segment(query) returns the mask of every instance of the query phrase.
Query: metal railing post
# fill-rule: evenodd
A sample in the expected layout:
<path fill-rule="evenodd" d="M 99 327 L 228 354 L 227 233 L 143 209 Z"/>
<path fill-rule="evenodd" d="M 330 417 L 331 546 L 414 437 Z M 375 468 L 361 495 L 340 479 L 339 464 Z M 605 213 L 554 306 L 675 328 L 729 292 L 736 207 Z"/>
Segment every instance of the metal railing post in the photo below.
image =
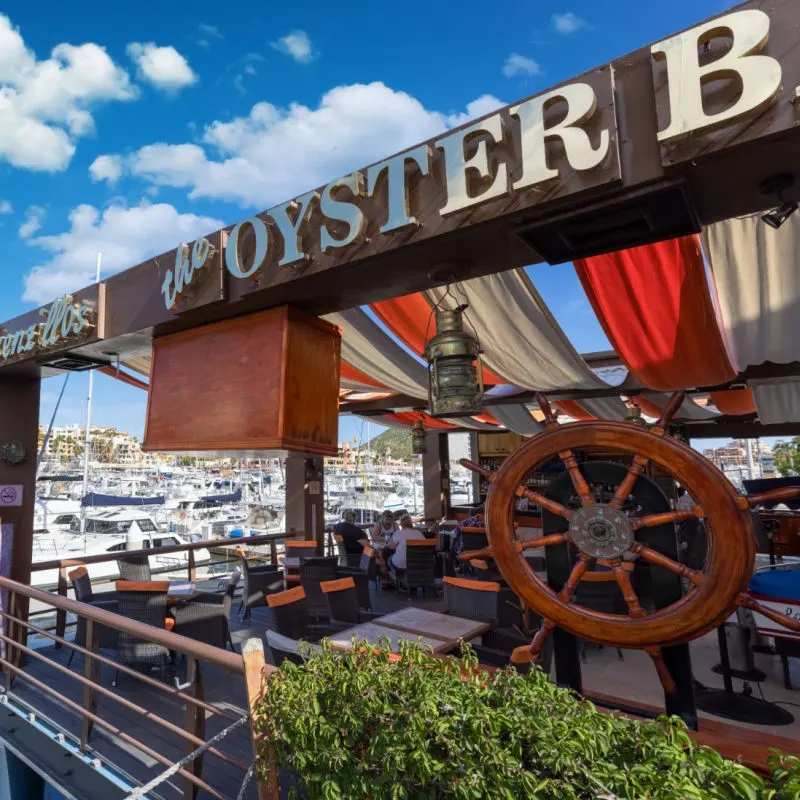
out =
<path fill-rule="evenodd" d="M 97 683 L 99 679 L 100 665 L 96 659 L 84 654 L 83 674 L 85 678 L 93 683 Z M 99 646 L 99 640 L 94 621 L 90 619 L 85 619 L 86 643 L 91 653 L 97 653 Z M 93 688 L 88 683 L 84 685 L 83 700 L 83 709 L 93 716 L 97 713 L 97 701 Z M 85 713 L 82 718 L 80 747 L 82 751 L 86 750 L 93 726 L 92 718 Z"/>
<path fill-rule="evenodd" d="M 196 571 L 195 556 L 195 552 L 193 549 L 188 551 L 188 580 L 191 582 L 196 580 L 197 575 Z"/>
<path fill-rule="evenodd" d="M 267 672 L 263 644 L 259 638 L 251 638 L 246 641 L 242 647 L 250 722 L 254 759 L 259 760 L 259 745 L 256 729 L 256 719 L 259 701 L 267 688 Z M 267 777 L 257 781 L 258 800 L 280 800 L 280 788 L 277 767 L 274 759 L 270 754 L 267 769 Z"/>

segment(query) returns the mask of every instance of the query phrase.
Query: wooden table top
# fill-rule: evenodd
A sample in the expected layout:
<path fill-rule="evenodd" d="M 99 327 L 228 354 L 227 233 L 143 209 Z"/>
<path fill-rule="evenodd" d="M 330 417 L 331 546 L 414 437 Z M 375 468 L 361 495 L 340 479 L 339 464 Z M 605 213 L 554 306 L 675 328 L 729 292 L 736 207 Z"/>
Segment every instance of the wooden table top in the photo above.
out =
<path fill-rule="evenodd" d="M 371 644 L 378 645 L 382 639 L 389 639 L 392 652 L 399 652 L 399 641 L 419 641 L 423 646 L 430 647 L 434 653 L 440 654 L 448 652 L 453 646 L 452 642 L 385 627 L 374 622 L 370 622 L 355 626 L 339 633 L 329 638 L 331 645 L 341 649 L 351 649 L 353 637 L 367 641 Z"/>
<path fill-rule="evenodd" d="M 469 640 L 487 631 L 490 627 L 488 623 L 480 622 L 473 620 L 413 607 L 408 608 L 382 616 L 377 622 L 380 626 L 394 629 L 405 632 L 432 637 L 450 642 L 451 649 L 460 639 Z"/>

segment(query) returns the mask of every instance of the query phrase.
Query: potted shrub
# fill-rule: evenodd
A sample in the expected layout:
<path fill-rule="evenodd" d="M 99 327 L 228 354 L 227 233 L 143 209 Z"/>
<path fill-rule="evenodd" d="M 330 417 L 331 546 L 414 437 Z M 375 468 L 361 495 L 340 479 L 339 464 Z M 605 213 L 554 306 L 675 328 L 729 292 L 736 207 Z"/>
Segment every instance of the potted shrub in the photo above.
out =
<path fill-rule="evenodd" d="M 325 645 L 302 666 L 286 663 L 273 675 L 256 711 L 260 774 L 264 776 L 270 758 L 297 780 L 292 794 L 312 800 L 420 798 L 578 800 L 621 799 L 795 800 L 800 797 L 800 759 L 774 754 L 772 780 L 766 781 L 742 765 L 724 759 L 712 749 L 693 745 L 682 720 L 666 717 L 649 723 L 601 712 L 569 691 L 556 687 L 539 668 L 523 675 L 512 669 L 484 672 L 468 647 L 460 660 L 435 658 L 416 646 L 406 646 L 398 658 L 364 643 L 346 655 Z"/>

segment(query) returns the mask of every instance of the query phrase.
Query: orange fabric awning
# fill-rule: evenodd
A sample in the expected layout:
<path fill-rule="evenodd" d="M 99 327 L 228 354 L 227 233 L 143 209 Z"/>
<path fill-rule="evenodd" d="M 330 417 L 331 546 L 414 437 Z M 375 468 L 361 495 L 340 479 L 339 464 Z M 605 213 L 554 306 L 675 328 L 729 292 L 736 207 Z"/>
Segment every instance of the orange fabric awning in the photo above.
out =
<path fill-rule="evenodd" d="M 500 426 L 502 424 L 494 416 L 487 411 L 485 411 L 480 414 L 471 418 L 484 423 L 489 424 Z"/>
<path fill-rule="evenodd" d="M 698 237 L 693 235 L 575 261 L 575 268 L 595 312 L 609 340 L 628 368 L 650 389 L 669 390 L 721 384 L 735 378 L 736 372 L 728 356 L 715 314 L 705 274 L 705 267 Z"/>
<path fill-rule="evenodd" d="M 376 388 L 383 389 L 387 388 L 357 369 L 353 367 L 344 361 L 341 361 L 340 372 L 340 378 Z"/>
<path fill-rule="evenodd" d="M 711 391 L 710 396 L 711 400 L 720 412 L 727 415 L 742 415 L 756 412 L 756 406 L 753 394 L 751 388 L 743 388 L 741 389 L 719 391 Z"/>
<path fill-rule="evenodd" d="M 555 407 L 565 414 L 574 419 L 580 421 L 587 421 L 596 419 L 594 416 L 580 406 L 579 403 L 573 400 L 560 400 L 554 402 Z"/>
<path fill-rule="evenodd" d="M 435 334 L 435 325 L 431 305 L 422 293 L 416 293 L 371 304 L 371 309 L 388 328 L 416 354 L 422 356 L 424 351 L 426 340 Z M 482 364 L 483 382 L 488 385 L 502 384 L 506 382 Z"/>
<path fill-rule="evenodd" d="M 410 412 L 396 412 L 386 416 L 400 423 L 412 426 L 421 419 L 426 428 L 434 429 L 451 430 L 457 427 L 442 420 L 434 418 L 423 412 L 418 412 L 412 411 Z"/>

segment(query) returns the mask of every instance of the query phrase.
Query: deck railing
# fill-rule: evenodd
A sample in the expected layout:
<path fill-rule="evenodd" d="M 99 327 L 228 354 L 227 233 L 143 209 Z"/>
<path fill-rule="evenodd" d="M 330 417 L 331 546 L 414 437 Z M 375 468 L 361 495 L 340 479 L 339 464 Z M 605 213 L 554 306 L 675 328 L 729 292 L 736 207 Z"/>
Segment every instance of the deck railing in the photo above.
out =
<path fill-rule="evenodd" d="M 269 545 L 269 562 L 277 567 L 278 561 L 278 542 L 303 537 L 303 531 L 290 530 L 233 539 L 227 538 L 136 550 L 126 550 L 96 555 L 69 557 L 34 563 L 31 568 L 32 573 L 48 570 L 58 570 L 57 595 L 67 598 L 69 585 L 68 573 L 77 567 L 101 563 L 114 562 L 125 557 L 138 556 L 160 557 L 174 553 L 187 553 L 187 579 L 191 581 L 196 578 L 196 551 L 242 547 L 250 548 L 262 545 Z M 60 637 L 64 636 L 67 625 L 67 614 L 63 607 L 57 607 L 56 613 L 55 633 Z M 29 618 L 53 613 L 50 609 L 31 611 Z M 113 578 L 92 579 L 93 585 L 111 582 Z M 163 571 L 174 571 L 176 566 L 167 566 Z M 177 569 L 183 569 L 182 563 Z"/>
<path fill-rule="evenodd" d="M 245 666 L 242 656 L 117 614 L 0 577 L 0 588 L 8 592 L 8 610 L 0 609 L 4 630 L 0 629 L 0 664 L 6 676 L 5 686 L 0 686 L 3 702 L 18 701 L 33 714 L 39 709 L 30 707 L 30 693 L 14 691 L 17 682 L 28 685 L 40 698 L 45 695 L 77 716 L 78 730 L 66 731 L 81 752 L 87 751 L 94 726 L 103 729 L 122 744 L 136 748 L 163 769 L 170 768 L 183 779 L 183 798 L 194 798 L 199 790 L 219 800 L 236 797 L 249 765 L 225 746 L 225 739 L 209 747 L 205 719 L 217 717 L 227 726 L 232 723 L 244 726 L 248 712 L 248 689 Z M 184 655 L 186 663 L 184 683 L 171 684 L 140 672 L 99 653 L 97 626 L 132 635 L 140 640 L 162 646 L 170 652 Z M 176 761 L 145 741 L 144 722 L 152 723 L 184 743 L 184 754 L 206 745 L 205 754 L 221 760 L 241 774 L 239 784 L 224 793 L 202 777 L 203 759 L 197 758 L 175 770 Z M 22 598 L 49 606 L 66 615 L 70 614 L 85 620 L 86 637 L 82 645 L 23 619 L 17 612 Z M 242 708 L 238 715 L 227 702 L 224 707 L 205 701 L 201 664 L 223 670 L 241 683 Z M 103 665 L 119 672 L 128 684 L 132 679 L 147 688 L 145 706 L 100 683 L 100 672 Z M 83 671 L 79 672 L 69 668 L 54 648 L 30 648 L 27 641 L 29 634 L 40 635 L 83 656 Z M 114 715 L 97 713 L 100 699 L 125 709 L 127 713 L 141 716 L 141 725 L 123 727 L 111 721 Z M 162 705 L 153 695 L 183 702 L 183 725 L 161 716 Z M 34 661 L 44 665 L 52 679 L 37 677 L 30 668 Z M 261 664 L 261 671 L 265 677 L 275 668 Z"/>

